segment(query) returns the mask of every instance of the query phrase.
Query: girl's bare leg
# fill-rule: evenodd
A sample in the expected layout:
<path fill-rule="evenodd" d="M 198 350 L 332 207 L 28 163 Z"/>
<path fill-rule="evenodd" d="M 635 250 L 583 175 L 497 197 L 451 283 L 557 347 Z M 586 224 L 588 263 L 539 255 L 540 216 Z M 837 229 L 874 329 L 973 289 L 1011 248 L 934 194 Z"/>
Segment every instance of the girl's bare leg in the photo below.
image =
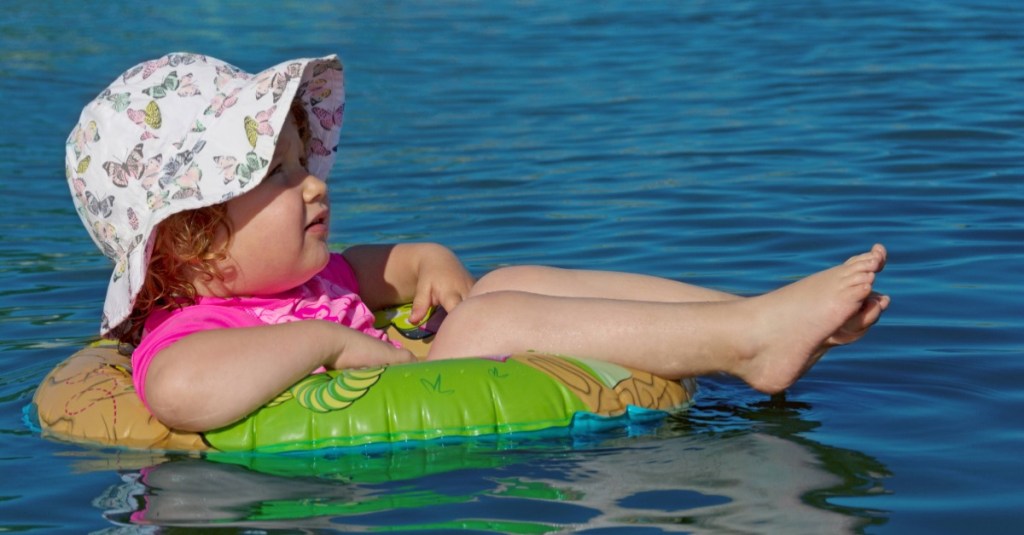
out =
<path fill-rule="evenodd" d="M 672 378 L 723 372 L 738 376 L 756 389 L 771 393 L 786 389 L 810 368 L 830 346 L 851 342 L 864 334 L 889 304 L 888 298 L 871 292 L 875 274 L 884 267 L 886 252 L 880 245 L 868 252 L 854 257 L 845 263 L 758 297 L 702 302 L 635 301 L 616 298 L 552 296 L 526 292 L 498 291 L 471 296 L 448 315 L 431 347 L 429 358 L 447 358 L 528 351 L 573 355 L 618 363 Z"/>
<path fill-rule="evenodd" d="M 598 297 L 608 299 L 661 302 L 710 302 L 737 299 L 737 295 L 662 278 L 632 273 L 563 269 L 540 266 L 516 266 L 498 269 L 482 277 L 471 290 L 470 297 L 500 291 L 520 291 L 551 296 L 574 297 Z"/>
<path fill-rule="evenodd" d="M 743 298 L 734 294 L 667 279 L 633 273 L 564 269 L 542 266 L 514 266 L 497 269 L 482 277 L 471 290 L 470 297 L 500 291 L 520 291 L 551 296 L 574 297 L 588 297 L 625 300 L 660 302 L 714 302 Z M 867 310 L 877 307 L 881 295 L 873 294 L 865 301 L 865 314 L 856 314 L 823 344 L 823 349 L 849 343 L 861 337 L 877 318 L 877 314 Z M 882 270 L 885 260 L 885 250 L 879 246 L 878 253 L 882 255 Z M 865 318 L 873 315 L 875 320 L 865 324 Z"/>

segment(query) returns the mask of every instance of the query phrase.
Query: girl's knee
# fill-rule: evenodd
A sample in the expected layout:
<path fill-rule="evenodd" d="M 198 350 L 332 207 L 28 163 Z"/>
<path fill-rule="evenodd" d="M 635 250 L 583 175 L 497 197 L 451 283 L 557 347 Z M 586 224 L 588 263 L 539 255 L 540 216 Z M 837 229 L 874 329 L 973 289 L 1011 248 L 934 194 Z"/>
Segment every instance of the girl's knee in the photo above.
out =
<path fill-rule="evenodd" d="M 538 293 L 542 293 L 543 282 L 555 268 L 540 266 L 524 265 L 499 268 L 481 277 L 473 287 L 471 295 L 479 295 L 496 292 L 509 291 L 516 291 Z"/>
<path fill-rule="evenodd" d="M 513 300 L 517 299 L 518 292 L 502 290 L 496 290 L 476 295 L 472 295 L 460 303 L 455 309 L 448 313 L 442 324 L 442 328 L 446 326 L 457 326 L 461 330 L 480 328 L 482 324 L 489 323 L 494 318 L 500 319 L 504 312 L 511 308 Z"/>
<path fill-rule="evenodd" d="M 503 337 L 507 334 L 505 326 L 514 321 L 517 312 L 521 307 L 523 294 L 516 292 L 496 291 L 467 298 L 446 316 L 430 347 L 428 359 L 442 359 L 484 354 L 494 351 L 503 345 Z"/>

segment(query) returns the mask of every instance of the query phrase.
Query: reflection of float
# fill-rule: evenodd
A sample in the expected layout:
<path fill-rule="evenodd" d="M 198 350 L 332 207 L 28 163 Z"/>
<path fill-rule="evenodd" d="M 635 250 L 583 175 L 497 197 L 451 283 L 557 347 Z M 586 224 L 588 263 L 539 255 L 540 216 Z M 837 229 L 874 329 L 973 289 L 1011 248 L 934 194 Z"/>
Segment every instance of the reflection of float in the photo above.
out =
<path fill-rule="evenodd" d="M 689 402 L 694 386 L 692 380 L 679 383 L 607 363 L 529 353 L 508 356 L 416 363 L 382 368 L 336 371 L 308 376 L 250 416 L 230 426 L 201 435 L 170 430 L 151 417 L 134 393 L 127 359 L 111 347 L 91 347 L 80 351 L 55 368 L 43 381 L 34 397 L 42 431 L 56 437 L 130 447 L 193 451 L 201 450 L 282 452 L 374 444 L 553 431 L 558 433 L 585 434 L 649 425 Z M 382 316 L 395 339 L 406 339 L 396 333 L 410 331 L 401 312 Z M 409 339 L 408 347 L 419 355 L 426 347 L 424 340 Z M 245 388 L 226 384 L 225 388 Z"/>
<path fill-rule="evenodd" d="M 829 503 L 847 497 L 865 498 L 883 490 L 875 485 L 886 468 L 862 453 L 830 447 L 797 437 L 784 438 L 760 432 L 738 432 L 725 435 L 704 434 L 664 436 L 653 439 L 609 439 L 596 448 L 576 448 L 568 441 L 531 441 L 526 448 L 496 449 L 472 442 L 376 452 L 365 455 L 246 455 L 213 453 L 204 459 L 176 457 L 160 464 L 126 465 L 123 457 L 109 465 L 110 454 L 94 453 L 93 464 L 78 463 L 77 470 L 118 469 L 120 480 L 92 502 L 112 524 L 192 528 L 323 531 L 446 531 L 465 530 L 493 533 L 543 533 L 609 529 L 616 532 L 673 531 L 682 527 L 690 533 L 856 533 L 886 521 L 881 512 Z"/>

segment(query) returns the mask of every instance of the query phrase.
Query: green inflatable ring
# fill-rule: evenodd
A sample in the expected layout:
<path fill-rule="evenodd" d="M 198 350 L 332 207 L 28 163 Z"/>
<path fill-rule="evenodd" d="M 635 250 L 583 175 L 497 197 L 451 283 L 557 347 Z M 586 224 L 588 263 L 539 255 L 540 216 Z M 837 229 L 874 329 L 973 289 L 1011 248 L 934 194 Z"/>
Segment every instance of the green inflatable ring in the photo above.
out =
<path fill-rule="evenodd" d="M 169 430 L 149 415 L 134 392 L 127 360 L 111 347 L 89 347 L 78 352 L 48 374 L 32 398 L 43 434 L 65 439 L 149 449 L 281 452 L 403 444 L 412 442 L 543 433 L 594 435 L 617 429 L 646 428 L 689 403 L 696 384 L 691 380 L 677 382 L 605 362 L 533 353 L 425 362 L 314 374 L 298 382 L 262 408 L 230 426 L 201 434 Z M 380 316 L 381 325 L 395 338 L 423 339 L 424 333 L 406 321 L 407 309 L 397 309 Z"/>

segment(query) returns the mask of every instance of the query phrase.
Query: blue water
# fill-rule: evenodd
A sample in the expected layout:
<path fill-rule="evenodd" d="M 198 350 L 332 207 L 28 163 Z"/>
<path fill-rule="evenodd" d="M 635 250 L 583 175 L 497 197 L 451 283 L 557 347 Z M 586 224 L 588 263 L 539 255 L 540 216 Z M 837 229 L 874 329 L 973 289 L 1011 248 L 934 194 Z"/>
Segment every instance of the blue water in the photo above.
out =
<path fill-rule="evenodd" d="M 1012 1 L 604 2 L 208 2 L 188 0 L 164 6 L 114 1 L 86 9 L 54 1 L 11 3 L 0 23 L 0 276 L 0 530 L 74 533 L 184 526 L 260 530 L 543 531 L 745 533 L 1011 533 L 1024 531 L 1024 311 L 1021 273 L 1024 245 L 1024 4 Z M 703 378 L 696 405 L 651 435 L 582 443 L 471 444 L 377 454 L 251 460 L 245 465 L 213 459 L 98 449 L 41 438 L 22 414 L 43 374 L 95 335 L 109 267 L 77 221 L 63 177 L 63 146 L 82 106 L 127 66 L 173 50 L 201 51 L 255 71 L 284 59 L 338 52 L 346 64 L 349 100 L 339 163 L 331 177 L 336 245 L 409 240 L 443 241 L 476 273 L 516 262 L 639 271 L 747 294 L 769 290 L 882 241 L 892 254 L 878 287 L 893 296 L 893 307 L 864 341 L 830 353 L 784 400 L 771 401 L 726 377 Z"/>

